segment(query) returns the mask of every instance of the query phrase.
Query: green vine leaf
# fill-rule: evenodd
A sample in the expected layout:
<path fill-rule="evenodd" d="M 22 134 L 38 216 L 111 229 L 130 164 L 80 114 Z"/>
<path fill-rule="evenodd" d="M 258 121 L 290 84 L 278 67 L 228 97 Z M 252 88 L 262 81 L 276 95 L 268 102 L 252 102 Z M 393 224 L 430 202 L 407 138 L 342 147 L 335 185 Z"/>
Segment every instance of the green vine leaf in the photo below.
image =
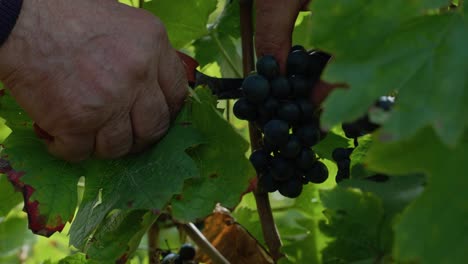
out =
<path fill-rule="evenodd" d="M 432 129 L 424 129 L 410 139 L 394 143 L 375 142 L 368 155 L 367 162 L 371 169 L 394 175 L 399 175 L 411 173 L 425 173 L 427 177 L 427 182 L 424 193 L 403 212 L 395 227 L 396 236 L 393 252 L 396 259 L 402 262 L 417 261 L 423 263 L 463 263 L 466 259 L 466 253 L 464 249 L 468 246 L 468 221 L 468 205 L 466 201 L 465 192 L 468 187 L 468 180 L 463 172 L 467 171 L 468 158 L 466 152 L 468 145 L 468 133 L 464 134 L 460 144 L 453 148 L 449 148 L 440 141 Z M 456 241 L 456 246 L 446 241 Z M 414 243 L 414 238 L 418 238 L 418 243 Z"/>
<path fill-rule="evenodd" d="M 227 208 L 232 207 L 239 203 L 241 198 L 241 194 L 246 191 L 249 185 L 249 181 L 255 176 L 255 172 L 251 164 L 245 156 L 245 152 L 250 148 L 248 142 L 243 139 L 222 116 L 212 103 L 216 101 L 208 89 L 196 90 L 201 102 L 193 102 L 194 106 L 191 113 L 195 121 L 193 126 L 210 141 L 190 152 L 200 170 L 200 177 L 190 179 L 189 184 L 185 184 L 183 194 L 172 202 L 172 210 L 175 217 L 181 220 L 191 221 L 210 214 L 218 202 Z"/>
<path fill-rule="evenodd" d="M 465 117 L 468 107 L 464 102 L 468 99 L 468 63 L 466 59 L 468 42 L 468 22 L 460 11 L 435 12 L 427 12 L 427 8 L 433 8 L 443 4 L 448 5 L 448 1 L 405 1 L 401 0 L 389 2 L 373 1 L 319 1 L 313 1 L 312 8 L 315 12 L 313 17 L 312 40 L 314 45 L 333 54 L 336 58 L 325 71 L 324 79 L 331 82 L 346 82 L 351 89 L 335 91 L 325 102 L 322 123 L 326 128 L 343 121 L 350 121 L 361 116 L 378 97 L 396 90 L 399 92 L 394 112 L 385 126 L 383 136 L 387 139 L 396 140 L 408 138 L 426 125 L 432 125 L 443 142 L 452 146 L 459 141 L 468 123 Z M 352 24 L 350 28 L 341 26 L 343 21 Z"/>
<path fill-rule="evenodd" d="M 3 217 L 7 216 L 10 211 L 16 206 L 20 204 L 22 202 L 22 198 L 20 194 L 15 191 L 14 188 L 8 180 L 8 178 L 4 175 L 0 175 L 0 218 Z"/>
<path fill-rule="evenodd" d="M 337 187 L 330 191 L 322 191 L 320 195 L 323 204 L 326 209 L 323 211 L 328 221 L 322 221 L 320 226 L 322 233 L 333 239 L 322 252 L 324 263 L 351 263 L 368 259 L 374 259 L 374 262 L 386 253 L 380 247 L 378 240 L 380 233 L 380 224 L 384 217 L 384 211 L 380 199 L 372 193 L 364 192 L 354 189 Z"/>
<path fill-rule="evenodd" d="M 157 16 L 164 24 L 168 33 L 171 44 L 177 49 L 182 48 L 193 41 L 208 34 L 207 26 L 210 14 L 216 9 L 217 4 L 217 0 L 203 0 L 183 1 L 161 0 L 154 0 L 156 1 L 144 2 L 143 7 Z"/>
<path fill-rule="evenodd" d="M 150 150 L 137 156 L 114 160 L 92 160 L 86 163 L 86 189 L 78 213 L 70 231 L 71 243 L 77 247 L 82 248 L 87 239 L 110 211 L 115 209 L 128 210 L 148 209 L 153 210 L 156 215 L 163 211 L 172 196 L 181 192 L 185 180 L 199 175 L 195 162 L 185 153 L 186 149 L 200 144 L 203 140 L 199 133 L 190 125 L 183 125 L 187 121 L 179 120 L 170 130 L 163 140 Z"/>

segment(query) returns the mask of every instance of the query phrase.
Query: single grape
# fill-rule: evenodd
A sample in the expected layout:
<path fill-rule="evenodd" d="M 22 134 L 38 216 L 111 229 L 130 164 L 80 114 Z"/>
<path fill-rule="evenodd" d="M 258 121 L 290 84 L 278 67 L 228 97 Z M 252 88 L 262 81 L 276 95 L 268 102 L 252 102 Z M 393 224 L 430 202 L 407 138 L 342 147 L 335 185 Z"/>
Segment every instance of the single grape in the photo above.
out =
<path fill-rule="evenodd" d="M 250 155 L 249 159 L 255 169 L 256 169 L 257 173 L 260 173 L 264 171 L 268 168 L 270 160 L 270 156 L 269 153 L 268 153 L 262 149 L 258 149 L 260 150 L 256 150 Z"/>
<path fill-rule="evenodd" d="M 335 148 L 332 153 L 332 157 L 334 161 L 338 162 L 345 159 L 349 159 L 349 158 L 351 154 L 354 149 L 352 148 Z"/>
<path fill-rule="evenodd" d="M 274 57 L 270 55 L 265 55 L 258 60 L 256 64 L 257 72 L 268 79 L 272 79 L 277 76 L 279 75 L 279 65 Z"/>
<path fill-rule="evenodd" d="M 270 91 L 270 86 L 268 80 L 263 77 L 259 75 L 250 75 L 243 81 L 242 88 L 246 98 L 251 102 L 256 103 L 260 103 L 264 101 L 269 95 Z"/>
<path fill-rule="evenodd" d="M 383 96 L 379 98 L 379 100 L 375 103 L 375 107 L 376 106 L 381 109 L 385 111 L 390 111 L 394 104 L 394 100 L 395 98 L 391 96 Z"/>
<path fill-rule="evenodd" d="M 246 99 L 245 98 L 241 98 L 236 101 L 236 102 L 233 107 L 233 111 L 235 116 L 240 119 L 242 120 L 246 120 L 253 121 L 257 118 L 257 110 L 255 106 Z"/>
<path fill-rule="evenodd" d="M 304 146 L 310 147 L 315 145 L 319 142 L 321 138 L 321 134 L 320 129 L 319 127 L 313 124 L 306 124 L 297 128 L 296 134 L 302 142 Z"/>
<path fill-rule="evenodd" d="M 167 255 L 162 259 L 161 264 L 173 264 L 178 263 L 176 264 L 182 263 L 182 261 L 179 256 L 180 255 L 173 253 L 171 253 Z"/>
<path fill-rule="evenodd" d="M 277 111 L 280 106 L 280 105 L 279 101 L 275 98 L 274 97 L 270 97 L 264 102 L 263 107 L 264 109 L 273 116 L 275 115 Z"/>
<path fill-rule="evenodd" d="M 337 166 L 339 171 L 343 170 L 344 171 L 349 171 L 350 167 L 350 164 L 351 162 L 349 158 L 348 159 L 344 159 L 337 162 Z"/>
<path fill-rule="evenodd" d="M 287 143 L 289 135 L 289 127 L 288 125 L 285 121 L 274 119 L 266 123 L 263 130 L 264 132 L 264 137 L 271 142 L 274 142 L 277 146 L 281 146 Z"/>
<path fill-rule="evenodd" d="M 278 116 L 278 118 L 287 122 L 290 124 L 294 124 L 298 122 L 300 120 L 301 116 L 301 112 L 298 106 L 298 105 L 295 104 L 291 102 L 286 102 L 280 106 L 277 112 Z"/>
<path fill-rule="evenodd" d="M 196 252 L 195 247 L 190 244 L 185 244 L 181 246 L 178 253 L 180 257 L 180 259 L 184 261 L 188 260 L 192 260 L 195 258 Z"/>
<path fill-rule="evenodd" d="M 308 73 L 308 66 L 309 56 L 306 51 L 300 50 L 296 50 L 288 54 L 286 65 L 287 65 L 287 74 L 290 75 L 301 75 L 306 76 Z"/>
<path fill-rule="evenodd" d="M 301 152 L 302 148 L 302 144 L 300 140 L 295 135 L 291 135 L 287 144 L 280 148 L 280 152 L 283 157 L 288 159 L 292 159 L 296 157 Z"/>
<path fill-rule="evenodd" d="M 365 135 L 365 129 L 362 128 L 362 124 L 363 125 L 360 121 L 354 121 L 356 122 L 348 123 L 344 123 L 342 124 L 342 128 L 344 132 L 346 137 L 351 138 L 357 138 L 362 136 Z"/>
<path fill-rule="evenodd" d="M 336 176 L 335 177 L 335 181 L 338 183 L 345 179 L 349 179 L 350 175 L 349 177 L 349 172 L 342 171 L 338 171 Z"/>
<path fill-rule="evenodd" d="M 255 123 L 257 124 L 259 128 L 263 128 L 267 122 L 268 123 L 273 117 L 273 115 L 268 109 L 267 110 L 263 104 L 256 109 L 257 111 L 257 118 L 255 119 Z"/>
<path fill-rule="evenodd" d="M 281 183 L 278 190 L 283 196 L 290 198 L 294 198 L 298 197 L 301 193 L 303 188 L 303 185 L 300 179 L 296 177 L 295 177 L 290 180 L 282 183 Z"/>
<path fill-rule="evenodd" d="M 311 104 L 308 100 L 302 99 L 300 99 L 296 102 L 301 112 L 301 120 L 304 121 L 308 121 L 312 120 L 317 119 L 315 115 L 315 108 L 312 103 Z"/>
<path fill-rule="evenodd" d="M 277 191 L 279 187 L 279 183 L 274 179 L 273 180 L 273 176 L 270 170 L 267 170 L 265 173 L 261 174 L 259 179 L 258 180 L 259 189 L 265 192 L 275 192 Z"/>
<path fill-rule="evenodd" d="M 305 171 L 305 176 L 310 182 L 318 184 L 326 181 L 328 177 L 328 169 L 324 163 L 317 160 L 309 170 Z"/>
<path fill-rule="evenodd" d="M 297 75 L 294 75 L 289 77 L 289 81 L 292 91 L 293 96 L 296 98 L 308 98 L 309 96 L 311 86 L 308 80 L 305 78 L 301 76 Z"/>
<path fill-rule="evenodd" d="M 293 52 L 299 50 L 305 52 L 306 52 L 306 49 L 301 45 L 295 45 L 291 47 L 290 52 Z"/>
<path fill-rule="evenodd" d="M 266 138 L 263 138 L 263 149 L 268 153 L 270 153 L 278 151 L 279 147 L 278 145 L 271 141 Z"/>
<path fill-rule="evenodd" d="M 291 93 L 291 89 L 289 81 L 284 77 L 280 77 L 273 79 L 270 84 L 271 88 L 271 92 L 273 96 L 279 99 L 287 99 Z"/>
<path fill-rule="evenodd" d="M 307 170 L 310 169 L 317 160 L 315 153 L 310 149 L 308 148 L 303 148 L 295 160 L 295 163 L 297 167 L 303 170 Z"/>
<path fill-rule="evenodd" d="M 275 157 L 272 159 L 271 166 L 271 172 L 273 179 L 280 182 L 290 180 L 293 176 L 295 171 L 294 169 L 294 165 L 289 161 L 281 157 Z"/>

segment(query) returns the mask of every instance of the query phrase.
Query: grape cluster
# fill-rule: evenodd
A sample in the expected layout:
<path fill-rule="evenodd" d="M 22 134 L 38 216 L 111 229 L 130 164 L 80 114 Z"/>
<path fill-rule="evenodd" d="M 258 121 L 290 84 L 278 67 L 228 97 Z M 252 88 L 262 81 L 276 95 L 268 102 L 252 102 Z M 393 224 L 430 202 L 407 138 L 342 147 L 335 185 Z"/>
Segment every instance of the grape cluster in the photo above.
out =
<path fill-rule="evenodd" d="M 257 73 L 249 76 L 245 79 L 242 86 L 244 97 L 239 99 L 233 107 L 234 114 L 240 119 L 253 122 L 263 135 L 262 148 L 256 150 L 251 154 L 250 159 L 259 176 L 258 187 L 265 192 L 279 191 L 283 196 L 293 198 L 298 197 L 302 191 L 303 185 L 309 183 L 323 183 L 328 177 L 328 168 L 317 157 L 311 147 L 317 144 L 324 136 L 319 127 L 319 109 L 309 101 L 311 90 L 320 78 L 320 74 L 330 58 L 328 54 L 318 51 L 307 52 L 302 46 L 294 46 L 288 56 L 286 64 L 286 76 L 280 75 L 280 67 L 273 56 L 265 56 L 256 61 Z"/>
<path fill-rule="evenodd" d="M 358 146 L 357 138 L 362 136 L 374 132 L 380 126 L 370 121 L 369 114 L 367 114 L 362 117 L 358 119 L 353 122 L 347 123 L 342 123 L 342 128 L 345 133 L 346 137 L 355 139 L 355 146 Z M 344 179 L 350 178 L 350 156 L 354 148 L 337 148 L 333 151 L 332 156 L 334 160 L 337 164 L 338 170 L 336 177 L 336 182 L 340 182 Z M 394 97 L 388 96 L 382 96 L 375 102 L 374 107 L 386 112 L 390 111 L 394 104 Z M 377 174 L 366 178 L 373 181 L 384 181 L 389 177 L 381 174 Z"/>
<path fill-rule="evenodd" d="M 337 174 L 335 178 L 336 182 L 340 182 L 344 179 L 346 179 L 350 178 L 350 164 L 351 162 L 350 157 L 354 149 L 355 148 L 336 148 L 332 153 L 332 157 L 333 159 L 337 164 L 338 169 Z"/>
<path fill-rule="evenodd" d="M 169 253 L 164 256 L 161 262 L 161 264 L 185 264 L 194 263 L 193 261 L 195 257 L 196 253 L 196 251 L 194 247 L 190 244 L 186 244 L 182 245 L 178 252 L 179 253 Z"/>

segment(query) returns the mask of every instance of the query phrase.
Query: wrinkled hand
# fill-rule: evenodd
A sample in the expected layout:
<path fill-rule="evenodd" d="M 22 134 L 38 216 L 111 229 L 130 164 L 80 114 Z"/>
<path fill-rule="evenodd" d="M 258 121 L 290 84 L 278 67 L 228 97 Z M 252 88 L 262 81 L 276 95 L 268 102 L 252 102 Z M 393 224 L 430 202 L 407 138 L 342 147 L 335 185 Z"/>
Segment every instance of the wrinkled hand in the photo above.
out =
<path fill-rule="evenodd" d="M 285 66 L 287 57 L 291 47 L 292 38 L 292 34 L 297 17 L 300 11 L 304 9 L 311 0 L 294 0 L 290 1 L 280 0 L 257 0 L 255 9 L 256 11 L 256 29 L 255 38 L 256 52 L 258 57 L 265 55 L 273 55 L 278 61 L 281 68 L 281 72 L 285 73 Z"/>
<path fill-rule="evenodd" d="M 157 141 L 165 134 L 171 121 L 182 105 L 187 93 L 187 82 L 182 64 L 169 42 L 164 27 L 156 18 L 145 11 L 125 6 L 113 0 L 50 0 L 46 1 L 24 0 L 22 13 L 9 39 L 0 49 L 0 79 L 10 91 L 20 105 L 40 127 L 54 138 L 47 143 L 50 153 L 70 161 L 80 161 L 94 154 L 103 158 L 116 158 L 131 152 L 140 150 Z"/>

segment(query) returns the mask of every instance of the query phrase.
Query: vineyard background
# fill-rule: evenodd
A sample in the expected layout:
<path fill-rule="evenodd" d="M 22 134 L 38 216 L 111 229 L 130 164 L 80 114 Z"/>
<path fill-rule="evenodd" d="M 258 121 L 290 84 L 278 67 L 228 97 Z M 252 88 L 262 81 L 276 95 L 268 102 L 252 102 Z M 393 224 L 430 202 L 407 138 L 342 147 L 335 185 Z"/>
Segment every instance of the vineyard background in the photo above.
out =
<path fill-rule="evenodd" d="M 466 174 L 468 139 L 467 119 L 468 109 L 468 29 L 467 12 L 461 1 L 420 0 L 414 1 L 336 1 L 314 0 L 311 5 L 312 14 L 306 11 L 299 15 L 293 35 L 293 43 L 304 45 L 307 49 L 318 48 L 334 54 L 334 59 L 321 78 L 329 82 L 345 82 L 351 88 L 334 92 L 325 102 L 321 125 L 331 129 L 330 135 L 315 148 L 328 167 L 331 177 L 322 185 L 307 185 L 299 199 L 287 199 L 275 193 L 270 195 L 274 217 L 284 245 L 283 250 L 287 257 L 280 263 L 467 263 L 468 240 L 468 205 L 464 194 L 468 186 Z M 144 8 L 158 16 L 165 24 L 174 47 L 196 58 L 205 74 L 221 77 L 242 77 L 238 0 L 210 0 L 177 1 L 157 0 L 144 3 Z M 126 250 L 117 249 L 113 252 L 101 252 L 95 244 L 87 244 L 68 223 L 64 230 L 48 238 L 33 235 L 27 228 L 27 216 L 22 211 L 21 194 L 15 192 L 5 175 L 0 175 L 0 263 L 55 263 L 69 256 L 63 263 L 87 263 L 78 250 L 69 248 L 69 232 L 75 232 L 74 240 L 86 244 L 87 253 L 92 259 L 119 258 Z M 173 202 L 175 218 L 191 220 L 208 214 L 223 193 L 209 194 L 210 188 L 230 189 L 232 193 L 223 198 L 228 206 L 236 205 L 239 193 L 246 189 L 254 173 L 244 157 L 237 164 L 215 161 L 231 179 L 204 185 L 200 182 L 202 196 L 190 189 L 191 180 L 186 181 L 184 193 L 196 198 L 194 204 L 173 201 L 170 195 L 159 203 Z M 333 148 L 354 146 L 353 141 L 344 137 L 339 123 L 359 118 L 378 97 L 389 93 L 397 94 L 396 106 L 390 114 L 372 113 L 384 125 L 378 132 L 361 138 L 352 158 L 352 180 L 343 181 L 338 187 L 333 178 L 337 171 L 335 163 L 330 160 Z M 21 141 L 24 132 L 14 124 L 28 117 L 19 116 L 10 97 L 1 98 L 0 115 L 6 120 L 0 124 L 0 140 L 5 142 L 5 151 L 11 158 L 12 164 L 29 171 L 43 161 L 44 150 L 36 140 Z M 217 107 L 228 108 L 222 115 L 236 129 L 231 131 L 226 122 L 216 119 L 219 131 L 209 131 L 202 121 L 213 117 L 213 99 L 199 90 L 200 102 L 192 101 L 200 116 L 189 116 L 200 123 L 196 130 L 215 135 L 228 133 L 233 140 L 231 156 L 247 150 L 248 123 L 236 119 L 225 102 L 219 102 Z M 129 263 L 147 263 L 148 240 L 143 235 L 149 225 L 135 221 L 135 230 L 114 234 L 102 233 L 101 247 L 111 247 L 113 239 L 135 246 L 135 256 Z M 261 244 L 265 244 L 253 194 L 245 194 L 232 214 Z M 172 226 L 161 229 L 159 245 L 180 246 L 178 230 Z M 58 202 L 58 214 L 67 216 L 75 213 L 76 205 L 64 199 Z M 82 177 L 77 184 L 77 200 L 90 202 L 90 194 L 86 194 L 84 181 Z M 392 175 L 384 184 L 362 179 L 376 172 Z M 201 139 L 193 136 L 172 152 L 176 155 Z M 165 140 L 167 149 L 174 148 L 177 134 L 186 132 L 176 130 Z M 185 178 L 181 178 L 178 186 L 150 186 L 156 193 L 163 188 L 181 189 Z M 58 172 L 50 160 L 47 172 Z M 82 221 L 87 215 L 77 215 L 74 221 Z M 122 1 L 127 4 L 137 6 L 133 1 Z M 221 141 L 212 141 L 210 146 L 215 146 Z M 89 163 L 104 168 L 106 164 Z M 95 224 L 106 225 L 105 219 Z M 234 172 L 243 172 L 236 179 Z M 49 200 L 59 198 L 47 196 Z M 10 128 L 14 131 L 9 138 Z M 31 177 L 29 184 L 35 184 Z M 196 208 L 188 211 L 181 209 Z"/>

